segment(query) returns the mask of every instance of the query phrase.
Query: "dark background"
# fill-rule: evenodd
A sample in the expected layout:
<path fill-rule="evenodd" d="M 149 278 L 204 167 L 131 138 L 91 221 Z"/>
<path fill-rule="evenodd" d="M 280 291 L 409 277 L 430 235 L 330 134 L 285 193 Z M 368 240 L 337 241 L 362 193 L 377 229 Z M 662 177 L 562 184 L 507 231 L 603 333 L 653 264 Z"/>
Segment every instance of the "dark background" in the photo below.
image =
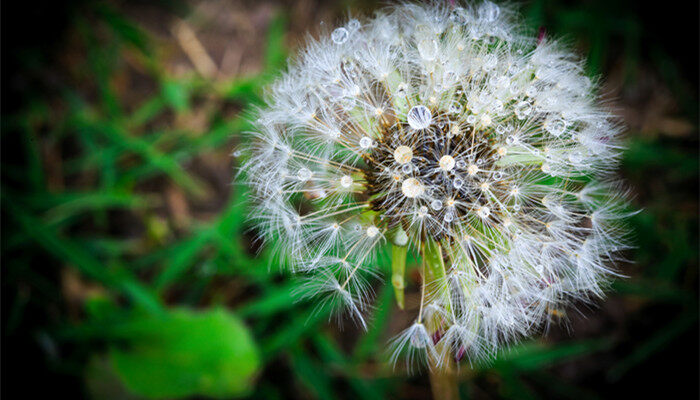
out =
<path fill-rule="evenodd" d="M 345 324 L 345 331 L 312 312 L 312 305 L 286 298 L 291 280 L 275 268 L 268 274 L 267 252 L 258 256 L 245 220 L 244 189 L 233 184 L 236 161 L 229 156 L 246 128 L 245 112 L 260 101 L 261 88 L 284 66 L 284 57 L 301 44 L 305 31 L 317 32 L 321 21 L 331 25 L 349 12 L 367 14 L 379 6 L 371 2 L 165 1 L 23 1 L 2 3 L 2 394 L 12 398 L 49 393 L 74 397 L 131 398 L 111 369 L 108 350 L 117 345 L 108 332 L 95 333 L 95 299 L 107 299 L 114 315 L 130 315 L 143 307 L 128 288 L 134 285 L 153 296 L 167 309 L 183 306 L 204 311 L 220 305 L 245 321 L 264 358 L 251 398 L 424 398 L 430 395 L 427 377 L 385 367 L 381 351 L 406 320 L 387 293 L 380 290 L 374 328 L 367 335 Z M 615 283 L 606 302 L 570 311 L 568 323 L 486 365 L 463 369 L 463 398 L 650 398 L 654 396 L 698 398 L 698 2 L 562 1 L 540 0 L 520 4 L 527 25 L 564 39 L 588 59 L 588 74 L 603 77 L 601 92 L 628 126 L 627 147 L 620 172 L 634 193 L 633 207 L 644 210 L 630 220 L 637 248 L 626 254 L 631 262 L 620 267 L 630 277 Z M 194 57 L 182 20 L 207 54 Z"/>

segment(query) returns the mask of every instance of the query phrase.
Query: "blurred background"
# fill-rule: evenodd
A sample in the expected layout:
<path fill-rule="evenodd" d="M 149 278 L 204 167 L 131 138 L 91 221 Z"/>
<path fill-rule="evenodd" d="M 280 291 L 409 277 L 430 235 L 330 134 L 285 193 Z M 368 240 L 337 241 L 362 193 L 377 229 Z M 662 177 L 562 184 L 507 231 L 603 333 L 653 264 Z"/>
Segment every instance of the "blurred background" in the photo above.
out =
<path fill-rule="evenodd" d="M 274 399 L 423 399 L 431 396 L 427 376 L 388 367 L 384 350 L 388 339 L 405 327 L 407 313 L 396 309 L 392 291 L 377 285 L 376 305 L 368 332 L 330 320 L 329 310 L 293 299 L 294 281 L 259 248 L 246 221 L 247 189 L 234 183 L 236 147 L 244 143 L 248 112 L 261 101 L 262 88 L 284 68 L 286 57 L 303 43 L 305 32 L 319 33 L 349 14 L 368 15 L 381 5 L 368 1 L 171 1 L 33 1 L 2 3 L 2 215 L 2 396 L 33 398 L 43 393 L 78 398 L 114 399 L 240 397 Z M 616 281 L 606 301 L 568 311 L 568 323 L 500 354 L 492 363 L 461 368 L 461 394 L 464 399 L 609 398 L 698 397 L 698 5 L 606 0 L 567 1 L 529 0 L 519 4 L 530 29 L 563 38 L 588 59 L 587 73 L 605 77 L 601 92 L 628 126 L 627 146 L 620 173 L 634 191 L 633 208 L 644 210 L 630 219 L 637 247 L 626 254 L 630 262 L 619 267 L 629 278 Z"/>

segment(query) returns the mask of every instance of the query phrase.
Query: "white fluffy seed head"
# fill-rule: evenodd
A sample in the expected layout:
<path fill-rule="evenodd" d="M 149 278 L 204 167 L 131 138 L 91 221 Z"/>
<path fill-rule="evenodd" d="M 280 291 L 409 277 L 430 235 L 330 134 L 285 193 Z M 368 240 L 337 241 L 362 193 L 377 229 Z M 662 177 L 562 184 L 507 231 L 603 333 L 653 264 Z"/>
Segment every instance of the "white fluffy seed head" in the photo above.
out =
<path fill-rule="evenodd" d="M 444 260 L 449 260 L 443 281 L 423 282 L 428 292 L 416 323 L 394 343 L 432 356 L 479 359 L 557 319 L 562 309 L 575 299 L 587 300 L 601 296 L 618 251 L 626 247 L 625 230 L 620 220 L 625 214 L 625 193 L 609 179 L 619 158 L 619 126 L 595 93 L 595 86 L 583 73 L 583 63 L 554 40 L 535 41 L 516 21 L 514 10 L 487 1 L 476 4 L 402 4 L 379 11 L 372 20 L 352 20 L 316 40 L 311 40 L 289 64 L 289 70 L 268 89 L 265 106 L 259 112 L 249 157 L 243 169 L 256 204 L 252 214 L 260 233 L 276 247 L 282 261 L 311 276 L 305 290 L 334 298 L 362 325 L 372 289 L 367 279 L 375 275 L 376 256 L 386 244 L 409 246 L 421 254 L 427 243 L 439 243 Z M 442 337 L 437 345 L 429 337 Z"/>

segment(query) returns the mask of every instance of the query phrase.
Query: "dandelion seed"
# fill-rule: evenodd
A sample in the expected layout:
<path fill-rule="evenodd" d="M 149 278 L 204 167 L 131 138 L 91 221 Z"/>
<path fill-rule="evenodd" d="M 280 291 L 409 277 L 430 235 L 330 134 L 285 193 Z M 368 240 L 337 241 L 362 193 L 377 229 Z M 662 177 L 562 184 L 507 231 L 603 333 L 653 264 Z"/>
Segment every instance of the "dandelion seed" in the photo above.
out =
<path fill-rule="evenodd" d="M 411 161 L 413 156 L 413 152 L 409 146 L 401 145 L 395 149 L 393 155 L 395 160 L 400 164 L 405 164 Z"/>
<path fill-rule="evenodd" d="M 455 165 L 455 161 L 453 157 L 449 155 L 445 155 L 440 158 L 439 162 L 440 168 L 444 171 L 449 171 L 453 169 Z"/>

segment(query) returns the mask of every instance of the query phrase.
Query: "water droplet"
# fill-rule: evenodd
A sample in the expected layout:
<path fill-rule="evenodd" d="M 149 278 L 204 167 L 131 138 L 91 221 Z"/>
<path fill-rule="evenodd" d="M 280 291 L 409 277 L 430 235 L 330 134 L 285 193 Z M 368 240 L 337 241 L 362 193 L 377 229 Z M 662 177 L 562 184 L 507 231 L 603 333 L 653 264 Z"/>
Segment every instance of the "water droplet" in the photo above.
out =
<path fill-rule="evenodd" d="M 375 237 L 379 233 L 379 229 L 377 227 L 372 225 L 373 226 L 369 226 L 366 231 L 367 236 L 371 238 Z"/>
<path fill-rule="evenodd" d="M 520 211 L 521 207 L 521 205 L 516 203 L 517 204 L 514 204 L 512 208 L 516 212 Z"/>
<path fill-rule="evenodd" d="M 341 27 L 336 29 L 332 32 L 331 37 L 332 41 L 337 44 L 342 44 L 346 42 L 349 36 L 348 30 L 342 27 Z"/>
<path fill-rule="evenodd" d="M 402 172 L 405 174 L 410 174 L 413 168 L 411 164 L 404 164 L 401 168 Z"/>
<path fill-rule="evenodd" d="M 449 107 L 449 112 L 455 114 L 461 113 L 463 109 L 463 108 L 462 104 L 457 101 L 455 101 L 451 103 Z"/>
<path fill-rule="evenodd" d="M 460 160 L 456 162 L 456 164 L 457 168 L 462 169 L 464 169 L 466 167 L 466 163 L 462 160 Z"/>
<path fill-rule="evenodd" d="M 453 221 L 454 217 L 454 214 L 450 212 L 449 212 L 445 214 L 444 218 L 443 218 L 445 222 L 449 223 Z"/>
<path fill-rule="evenodd" d="M 453 180 L 453 186 L 455 189 L 459 189 L 463 186 L 464 182 L 461 178 L 458 177 Z"/>
<path fill-rule="evenodd" d="M 559 136 L 563 133 L 566 128 L 566 122 L 559 118 L 551 120 L 547 120 L 544 125 L 545 130 L 554 136 Z"/>
<path fill-rule="evenodd" d="M 498 62 L 497 56 L 490 54 L 484 58 L 484 62 L 482 66 L 482 67 L 484 71 L 489 71 L 495 68 Z"/>
<path fill-rule="evenodd" d="M 359 20 L 355 19 L 353 19 L 348 22 L 348 27 L 352 30 L 356 30 L 360 28 L 360 24 Z"/>
<path fill-rule="evenodd" d="M 476 121 L 476 116 L 472 114 L 473 115 L 469 115 L 466 119 L 467 123 L 472 124 L 474 124 Z"/>
<path fill-rule="evenodd" d="M 398 85 L 397 89 L 397 93 L 396 91 L 397 96 L 406 96 L 408 86 L 406 83 L 402 82 Z"/>
<path fill-rule="evenodd" d="M 353 183 L 353 179 L 351 176 L 347 175 L 346 175 L 342 177 L 340 181 L 342 187 L 347 188 L 349 188 Z"/>
<path fill-rule="evenodd" d="M 499 171 L 496 171 L 493 175 L 494 180 L 501 180 L 503 177 L 503 173 Z"/>
<path fill-rule="evenodd" d="M 418 210 L 418 213 L 422 216 L 426 215 L 428 211 L 428 208 L 425 206 L 420 206 Z"/>
<path fill-rule="evenodd" d="M 478 9 L 478 16 L 488 22 L 492 22 L 496 20 L 500 14 L 500 7 L 492 2 L 486 0 Z"/>
<path fill-rule="evenodd" d="M 356 103 L 356 99 L 350 96 L 346 96 L 341 98 L 339 102 L 342 108 L 348 111 L 355 107 Z"/>
<path fill-rule="evenodd" d="M 300 181 L 306 181 L 310 179 L 313 173 L 308 168 L 304 167 L 303 166 L 300 170 L 299 168 L 297 175 Z"/>
<path fill-rule="evenodd" d="M 455 7 L 450 14 L 449 19 L 454 23 L 460 23 L 463 18 L 462 16 L 465 10 L 461 7 Z"/>
<path fill-rule="evenodd" d="M 537 88 L 533 85 L 530 85 L 525 91 L 526 96 L 530 97 L 534 97 L 538 92 Z"/>
<path fill-rule="evenodd" d="M 426 38 L 418 42 L 417 47 L 420 55 L 424 60 L 429 61 L 435 60 L 438 51 L 437 47 L 437 43 L 435 39 Z"/>
<path fill-rule="evenodd" d="M 579 164 L 581 163 L 583 159 L 583 154 L 579 151 L 577 151 L 569 155 L 569 161 L 574 164 Z"/>
<path fill-rule="evenodd" d="M 498 125 L 495 130 L 497 134 L 501 135 L 505 134 L 506 130 L 505 126 L 503 125 Z"/>
<path fill-rule="evenodd" d="M 477 210 L 477 215 L 482 218 L 487 218 L 490 214 L 490 209 L 484 205 Z"/>
<path fill-rule="evenodd" d="M 510 79 L 506 76 L 501 76 L 497 79 L 496 84 L 497 86 L 504 89 L 509 87 L 511 82 L 510 83 Z"/>
<path fill-rule="evenodd" d="M 426 107 L 422 105 L 418 105 L 411 108 L 407 116 L 407 121 L 412 128 L 418 130 L 427 128 L 431 124 L 432 120 L 432 115 L 430 110 Z"/>
<path fill-rule="evenodd" d="M 524 120 L 531 113 L 532 109 L 532 107 L 530 103 L 525 101 L 522 101 L 515 106 L 515 111 L 516 117 L 520 120 Z"/>
<path fill-rule="evenodd" d="M 366 149 L 370 148 L 372 144 L 372 139 L 366 136 L 360 139 L 359 144 L 361 148 Z"/>
<path fill-rule="evenodd" d="M 443 205 L 442 201 L 438 200 L 433 200 L 430 205 L 433 210 L 437 211 L 441 210 Z"/>
<path fill-rule="evenodd" d="M 500 113 L 504 110 L 504 106 L 503 102 L 499 100 L 495 100 L 493 103 L 493 111 L 497 112 L 495 113 Z"/>

